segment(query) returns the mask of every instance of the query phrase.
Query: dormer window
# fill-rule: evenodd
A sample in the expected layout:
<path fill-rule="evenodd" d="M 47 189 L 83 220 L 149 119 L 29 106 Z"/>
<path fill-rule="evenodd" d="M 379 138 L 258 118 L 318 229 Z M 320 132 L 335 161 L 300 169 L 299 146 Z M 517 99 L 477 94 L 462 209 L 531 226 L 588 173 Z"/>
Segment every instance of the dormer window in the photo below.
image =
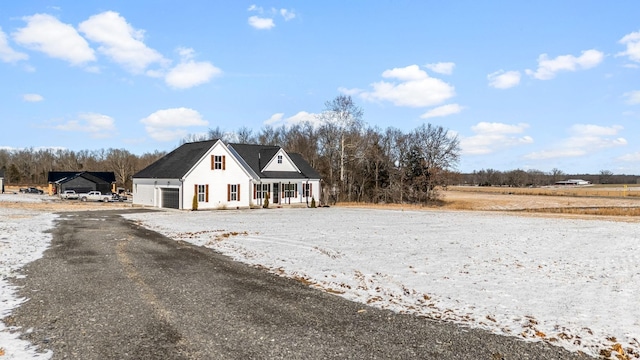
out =
<path fill-rule="evenodd" d="M 282 155 L 278 155 L 277 158 L 277 162 L 278 164 L 282 164 L 283 160 L 283 159 Z"/>

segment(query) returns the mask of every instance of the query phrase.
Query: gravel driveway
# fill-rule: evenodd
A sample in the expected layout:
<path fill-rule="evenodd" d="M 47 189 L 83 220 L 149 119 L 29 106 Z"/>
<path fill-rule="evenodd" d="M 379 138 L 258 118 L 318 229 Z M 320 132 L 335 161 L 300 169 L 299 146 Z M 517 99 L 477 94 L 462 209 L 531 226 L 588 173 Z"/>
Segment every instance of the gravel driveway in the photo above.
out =
<path fill-rule="evenodd" d="M 43 258 L 24 267 L 25 278 L 14 281 L 22 287 L 20 295 L 31 299 L 3 320 L 8 324 L 31 330 L 22 337 L 43 348 L 54 350 L 53 359 L 584 359 L 588 357 L 541 343 L 530 343 L 477 330 L 372 308 L 312 289 L 296 281 L 275 276 L 259 269 L 238 263 L 210 250 L 169 239 L 125 220 L 119 214 L 126 210 L 62 213 L 53 232 L 52 245 Z"/>

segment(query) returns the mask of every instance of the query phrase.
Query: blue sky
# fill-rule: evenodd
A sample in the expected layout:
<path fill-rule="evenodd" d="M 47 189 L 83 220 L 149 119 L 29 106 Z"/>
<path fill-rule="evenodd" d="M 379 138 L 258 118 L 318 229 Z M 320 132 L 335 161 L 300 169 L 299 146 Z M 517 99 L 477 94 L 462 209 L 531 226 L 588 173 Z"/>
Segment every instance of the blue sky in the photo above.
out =
<path fill-rule="evenodd" d="M 186 134 L 198 134 L 217 127 L 229 132 L 245 126 L 258 131 L 267 124 L 277 126 L 315 120 L 326 102 L 341 94 L 349 94 L 364 111 L 364 122 L 383 129 L 391 125 L 407 132 L 426 122 L 444 127 L 459 136 L 461 147 L 460 171 L 530 169 L 546 171 L 556 168 L 568 173 L 597 173 L 601 170 L 640 175 L 640 19 L 640 2 L 634 1 L 327 1 L 92 1 L 50 0 L 46 1 L 3 1 L 0 5 L 0 148 L 64 148 L 74 150 L 124 148 L 134 153 L 172 150 Z"/>

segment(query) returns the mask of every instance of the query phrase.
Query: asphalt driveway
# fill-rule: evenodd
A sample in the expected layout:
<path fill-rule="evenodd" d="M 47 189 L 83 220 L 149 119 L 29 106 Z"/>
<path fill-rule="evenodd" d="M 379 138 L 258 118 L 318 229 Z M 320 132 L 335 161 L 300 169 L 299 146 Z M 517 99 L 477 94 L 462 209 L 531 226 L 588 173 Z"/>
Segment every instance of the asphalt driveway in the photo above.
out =
<path fill-rule="evenodd" d="M 584 359 L 588 357 L 542 343 L 532 343 L 417 317 L 376 309 L 310 288 L 294 280 L 278 277 L 263 270 L 235 262 L 211 250 L 172 240 L 123 219 L 119 214 L 126 210 L 62 213 L 53 232 L 52 246 L 42 258 L 24 267 L 26 278 L 14 280 L 21 288 L 20 295 L 31 299 L 5 318 L 5 323 L 32 330 L 22 337 L 43 348 L 54 350 L 53 359 Z"/>

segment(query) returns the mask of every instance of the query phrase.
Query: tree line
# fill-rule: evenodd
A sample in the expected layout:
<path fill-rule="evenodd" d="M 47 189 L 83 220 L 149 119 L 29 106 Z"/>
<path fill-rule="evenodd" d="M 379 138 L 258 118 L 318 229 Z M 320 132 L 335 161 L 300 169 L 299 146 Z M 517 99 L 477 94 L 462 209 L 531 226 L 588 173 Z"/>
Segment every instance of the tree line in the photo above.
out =
<path fill-rule="evenodd" d="M 158 151 L 137 156 L 124 149 L 108 149 L 75 151 L 60 149 L 37 149 L 30 148 L 17 150 L 0 149 L 0 169 L 4 170 L 6 184 L 12 185 L 46 185 L 49 171 L 113 171 L 116 177 L 117 185 L 131 190 L 131 177 L 137 172 L 166 154 Z"/>
<path fill-rule="evenodd" d="M 308 122 L 278 127 L 266 126 L 256 133 L 245 126 L 234 132 L 225 132 L 219 128 L 211 129 L 205 134 L 192 134 L 182 139 L 181 143 L 214 139 L 220 139 L 226 143 L 243 143 L 281 146 L 287 151 L 301 154 L 322 176 L 323 195 L 322 202 L 329 203 L 341 201 L 399 203 L 427 203 L 438 200 L 442 189 L 449 185 L 461 184 L 491 186 L 534 186 L 549 185 L 568 176 L 556 168 L 549 173 L 536 170 L 515 170 L 503 172 L 490 169 L 485 169 L 468 174 L 461 174 L 455 170 L 460 157 L 459 139 L 443 127 L 424 124 L 407 133 L 391 126 L 384 129 L 367 125 L 363 119 L 363 112 L 350 96 L 341 95 L 325 103 L 325 108 L 314 123 Z M 137 156 L 124 149 L 88 150 L 79 151 L 43 149 L 25 149 L 21 150 L 0 150 L 0 169 L 4 169 L 7 184 L 20 184 L 45 185 L 49 171 L 111 171 L 115 173 L 118 186 L 131 189 L 133 175 L 166 154 L 158 151 Z M 581 179 L 601 183 L 628 180 L 603 169 L 596 180 L 590 175 L 580 175 Z"/>
<path fill-rule="evenodd" d="M 588 181 L 594 184 L 635 184 L 639 178 L 637 175 L 613 174 L 610 170 L 600 170 L 598 174 L 567 174 L 556 168 L 548 172 L 544 172 L 536 169 L 524 170 L 518 169 L 507 171 L 501 171 L 493 169 L 484 169 L 467 174 L 457 174 L 452 183 L 462 185 L 491 186 L 526 187 L 533 187 L 553 185 L 557 182 L 572 179 L 579 179 Z"/>

